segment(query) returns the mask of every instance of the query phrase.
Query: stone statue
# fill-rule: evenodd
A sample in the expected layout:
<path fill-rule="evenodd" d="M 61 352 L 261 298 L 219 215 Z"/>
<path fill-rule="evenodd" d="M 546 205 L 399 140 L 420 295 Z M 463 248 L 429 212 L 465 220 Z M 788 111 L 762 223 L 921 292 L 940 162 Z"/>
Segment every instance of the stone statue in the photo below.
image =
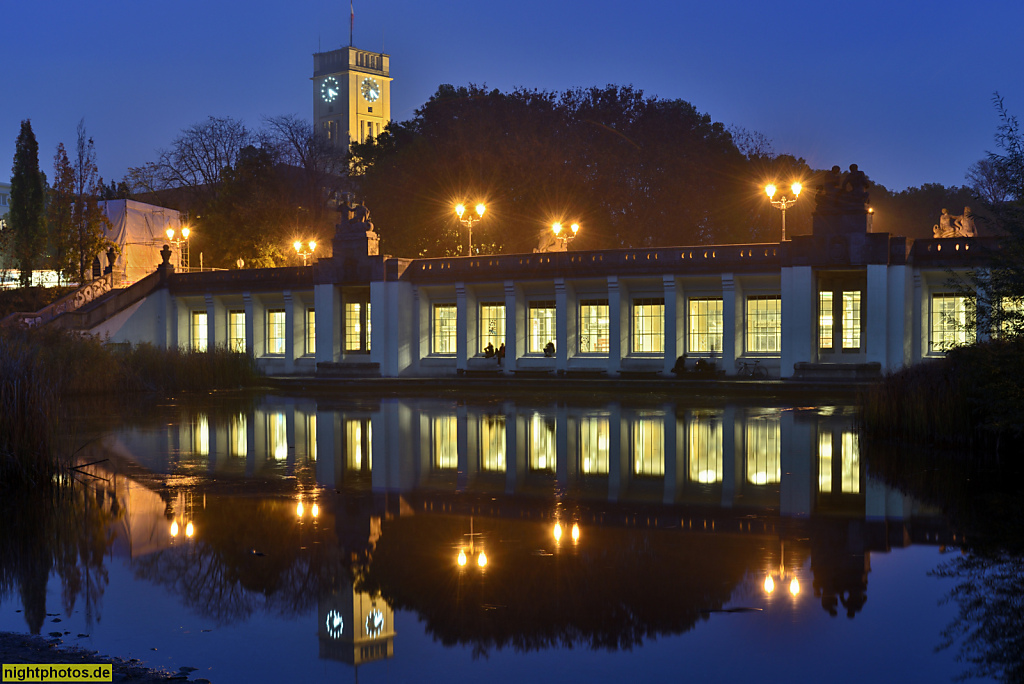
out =
<path fill-rule="evenodd" d="M 847 202 L 854 205 L 858 205 L 867 203 L 869 198 L 868 193 L 869 182 L 865 174 L 859 169 L 857 164 L 851 164 L 848 172 L 843 180 L 842 188 L 846 193 Z"/>
<path fill-rule="evenodd" d="M 362 232 L 368 230 L 373 231 L 373 226 L 370 220 L 370 213 L 367 207 L 361 202 L 357 202 L 352 208 L 352 217 L 350 221 L 351 229 Z M 364 229 L 362 225 L 366 226 Z"/>
<path fill-rule="evenodd" d="M 956 228 L 954 224 L 954 216 L 950 215 L 946 208 L 942 208 L 937 232 L 933 231 L 936 237 L 941 238 L 955 237 L 956 233 Z"/>
<path fill-rule="evenodd" d="M 816 211 L 821 214 L 829 214 L 834 213 L 838 210 L 839 202 L 839 197 L 843 186 L 841 170 L 839 166 L 835 165 L 826 174 L 821 184 L 817 186 L 817 190 L 815 198 L 816 204 Z"/>
<path fill-rule="evenodd" d="M 976 237 L 977 234 L 973 214 L 970 207 L 965 207 L 963 215 L 956 218 L 955 224 L 956 226 L 956 235 L 964 237 Z"/>

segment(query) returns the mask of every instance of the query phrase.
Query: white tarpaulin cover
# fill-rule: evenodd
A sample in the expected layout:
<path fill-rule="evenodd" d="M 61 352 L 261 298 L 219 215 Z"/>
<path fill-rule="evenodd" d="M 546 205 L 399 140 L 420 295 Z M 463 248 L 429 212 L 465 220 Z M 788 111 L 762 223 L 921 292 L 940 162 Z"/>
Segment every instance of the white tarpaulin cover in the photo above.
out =
<path fill-rule="evenodd" d="M 124 285 L 133 283 L 152 273 L 162 261 L 160 252 L 164 244 L 168 244 L 172 250 L 171 265 L 179 265 L 179 249 L 167 239 L 166 229 L 174 228 L 176 239 L 180 238 L 182 223 L 180 213 L 175 210 L 131 200 L 110 200 L 98 203 L 112 225 L 104 236 L 119 247 L 120 253 L 114 265 L 114 272 L 120 275 Z M 100 262 L 103 267 L 107 267 L 106 256 L 101 253 Z"/>

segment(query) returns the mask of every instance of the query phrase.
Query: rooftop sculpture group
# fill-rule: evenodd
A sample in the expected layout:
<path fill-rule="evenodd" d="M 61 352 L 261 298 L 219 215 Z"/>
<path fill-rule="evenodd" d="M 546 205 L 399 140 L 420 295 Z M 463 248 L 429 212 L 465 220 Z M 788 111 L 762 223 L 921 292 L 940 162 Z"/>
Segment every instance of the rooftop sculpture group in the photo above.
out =
<path fill-rule="evenodd" d="M 939 223 L 933 226 L 933 234 L 935 238 L 964 237 L 974 237 L 977 235 L 974 218 L 973 214 L 970 207 L 965 207 L 963 214 L 958 216 L 949 214 L 946 208 L 942 208 Z"/>
<path fill-rule="evenodd" d="M 833 215 L 862 214 L 866 212 L 866 206 L 869 202 L 868 190 L 870 182 L 865 174 L 859 169 L 857 164 L 851 164 L 848 173 L 842 174 L 840 167 L 835 165 L 826 173 L 822 182 L 816 186 L 816 215 Z"/>

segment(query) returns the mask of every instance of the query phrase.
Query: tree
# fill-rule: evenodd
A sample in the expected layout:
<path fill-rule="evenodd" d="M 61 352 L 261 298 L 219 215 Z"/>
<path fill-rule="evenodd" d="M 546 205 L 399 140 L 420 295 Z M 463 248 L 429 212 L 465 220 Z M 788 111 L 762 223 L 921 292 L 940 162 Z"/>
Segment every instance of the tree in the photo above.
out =
<path fill-rule="evenodd" d="M 59 142 L 54 159 L 54 181 L 50 190 L 47 208 L 47 231 L 50 253 L 53 267 L 64 280 L 70 281 L 79 275 L 79 262 L 75 248 L 76 242 L 73 207 L 76 200 L 75 191 L 75 174 L 63 144 Z"/>
<path fill-rule="evenodd" d="M 20 282 L 22 287 L 30 286 L 32 270 L 39 266 L 45 246 L 45 175 L 39 170 L 38 155 L 38 145 L 29 120 L 23 120 L 17 140 L 12 175 L 9 205 L 8 229 L 11 233 L 10 249 L 20 270 Z"/>
<path fill-rule="evenodd" d="M 896 193 L 876 184 L 871 191 L 871 205 L 874 209 L 873 231 L 916 238 L 933 238 L 933 227 L 938 221 L 942 209 L 947 208 L 951 214 L 958 215 L 967 205 L 980 214 L 983 209 L 978 203 L 972 190 L 965 186 L 947 186 L 937 183 L 926 183 L 919 187 L 912 187 Z M 987 226 L 989 217 L 986 213 L 978 222 Z"/>
<path fill-rule="evenodd" d="M 235 165 L 242 149 L 253 143 L 253 136 L 241 121 L 228 117 L 211 117 L 204 122 L 194 124 L 183 130 L 168 149 L 159 151 L 157 161 L 129 169 L 128 176 L 129 182 L 135 192 L 153 192 L 171 189 L 182 189 L 186 195 L 185 202 L 190 206 L 178 207 L 184 210 L 195 204 L 202 206 L 216 198 L 222 185 L 222 171 Z"/>
<path fill-rule="evenodd" d="M 78 123 L 77 132 L 76 157 L 72 168 L 74 199 L 72 214 L 72 222 L 74 227 L 75 253 L 78 264 L 78 275 L 80 284 L 85 282 L 87 269 L 91 269 L 93 261 L 108 243 L 103 234 L 109 222 L 98 206 L 98 197 L 102 187 L 102 181 L 99 177 L 95 159 L 94 140 L 86 137 L 84 118 Z"/>
<path fill-rule="evenodd" d="M 581 249 L 703 243 L 749 238 L 749 214 L 758 198 L 748 176 L 748 162 L 726 129 L 684 101 L 650 98 L 634 88 L 610 85 L 557 93 L 519 88 L 509 94 L 479 86 L 458 87 L 444 85 L 406 122 L 392 122 L 379 138 L 351 145 L 350 168 L 381 232 L 382 250 L 405 256 L 465 254 L 466 237 L 452 210 L 456 201 L 485 201 L 488 214 L 474 231 L 475 251 L 531 251 L 554 221 L 577 221 L 584 227 L 577 242 Z"/>
<path fill-rule="evenodd" d="M 976 196 L 983 202 L 990 206 L 1000 206 L 1010 198 L 1010 189 L 1001 167 L 989 159 L 983 159 L 971 165 L 965 175 L 965 179 L 970 181 L 970 187 Z"/>

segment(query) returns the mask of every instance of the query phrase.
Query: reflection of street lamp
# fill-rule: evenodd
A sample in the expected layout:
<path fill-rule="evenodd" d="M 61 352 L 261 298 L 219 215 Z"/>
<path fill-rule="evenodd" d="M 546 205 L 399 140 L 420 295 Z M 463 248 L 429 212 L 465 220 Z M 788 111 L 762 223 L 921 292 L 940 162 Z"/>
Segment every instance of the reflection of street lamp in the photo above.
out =
<path fill-rule="evenodd" d="M 570 227 L 571 235 L 567 232 L 563 235 L 563 224 L 556 222 L 552 224 L 553 232 L 557 240 L 561 241 L 562 251 L 566 250 L 568 242 L 575 238 L 580 227 L 578 223 L 572 223 Z"/>
<path fill-rule="evenodd" d="M 796 203 L 803 186 L 798 182 L 793 182 L 790 187 L 795 197 L 791 200 L 784 196 L 779 200 L 773 199 L 777 189 L 775 185 L 770 184 L 765 187 L 766 194 L 769 198 L 771 205 L 782 210 L 782 241 L 786 241 L 786 230 L 785 215 L 786 209 Z"/>
<path fill-rule="evenodd" d="M 181 238 L 175 239 L 175 230 L 172 228 L 167 228 L 165 231 L 169 241 L 173 243 L 179 250 L 179 269 L 185 272 L 189 271 L 189 243 L 190 229 L 186 226 L 181 227 Z M 184 249 L 181 248 L 184 243 Z"/>
<path fill-rule="evenodd" d="M 471 214 L 464 215 L 466 211 L 466 207 L 460 203 L 455 208 L 455 212 L 462 223 L 467 226 L 469 235 L 469 254 L 472 255 L 472 229 L 473 225 L 481 220 L 486 208 L 484 204 L 478 203 L 475 208 L 476 214 L 476 218 Z"/>
<path fill-rule="evenodd" d="M 556 543 L 560 543 L 561 538 L 563 535 L 563 529 L 561 523 L 556 522 L 553 529 L 553 536 Z M 580 533 L 580 529 L 578 523 L 573 523 L 571 530 L 571 537 L 574 544 L 579 543 Z"/>
<path fill-rule="evenodd" d="M 784 541 L 780 539 L 780 560 L 778 574 L 779 581 L 783 582 L 787 577 L 784 558 Z M 773 593 L 775 588 L 775 581 L 770 571 L 764 580 L 763 588 L 767 594 Z M 789 591 L 794 597 L 798 595 L 800 591 L 800 584 L 796 576 L 790 576 Z"/>
<path fill-rule="evenodd" d="M 468 553 L 466 548 L 460 548 L 457 558 L 457 563 L 460 568 L 464 568 L 467 564 L 470 557 L 476 555 L 477 565 L 482 569 L 486 567 L 488 560 L 486 555 L 482 547 L 477 549 L 475 543 L 475 534 L 473 531 L 473 519 L 471 516 L 471 530 L 469 534 L 470 542 Z"/>
<path fill-rule="evenodd" d="M 307 265 L 307 258 L 313 255 L 316 245 L 316 241 L 309 241 L 306 246 L 300 241 L 296 241 L 292 244 L 295 250 L 302 258 L 304 267 Z"/>

